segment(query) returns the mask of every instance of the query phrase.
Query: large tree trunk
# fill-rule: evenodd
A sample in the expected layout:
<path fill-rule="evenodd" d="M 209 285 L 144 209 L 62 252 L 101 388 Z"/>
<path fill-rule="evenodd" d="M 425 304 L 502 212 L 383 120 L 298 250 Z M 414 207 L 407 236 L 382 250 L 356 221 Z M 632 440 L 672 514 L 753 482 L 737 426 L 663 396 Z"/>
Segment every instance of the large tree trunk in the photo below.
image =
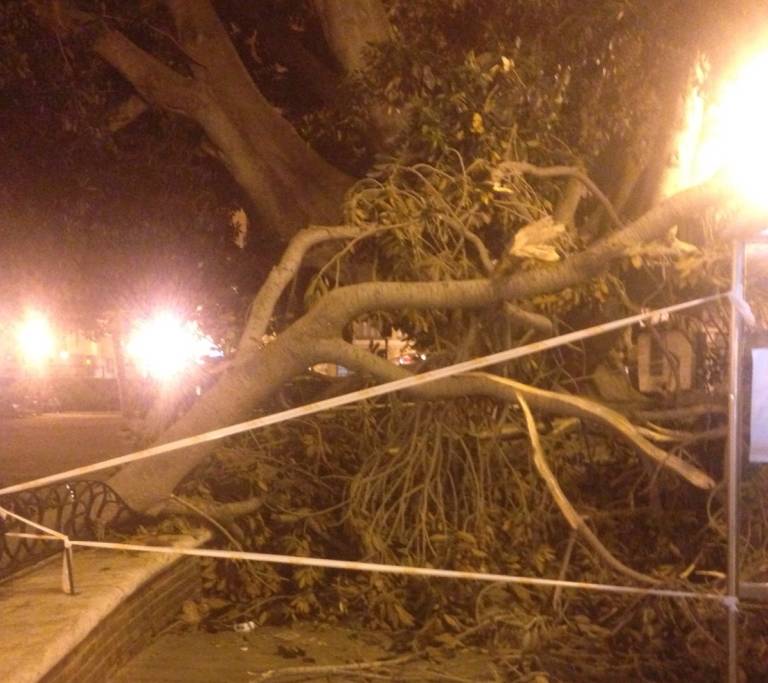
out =
<path fill-rule="evenodd" d="M 255 407 L 264 403 L 288 380 L 306 370 L 311 355 L 295 334 L 286 334 L 276 343 L 238 358 L 209 391 L 193 404 L 190 410 L 165 431 L 159 442 L 166 442 L 201 433 L 251 418 Z M 139 461 L 124 467 L 109 479 L 109 484 L 134 511 L 151 514 L 163 506 L 180 481 L 213 450 L 210 443 L 151 459 Z"/>
<path fill-rule="evenodd" d="M 265 207 L 260 218 L 267 220 L 266 226 L 282 224 L 281 234 L 291 235 L 309 223 L 331 223 L 340 220 L 343 195 L 351 183 L 350 179 L 320 158 L 298 135 L 294 129 L 263 96 L 248 73 L 228 35 L 208 0 L 169 0 L 169 6 L 176 22 L 180 42 L 193 60 L 191 66 L 196 81 L 202 84 L 213 104 L 199 119 L 212 141 L 222 150 L 225 161 L 232 174 L 251 196 L 259 196 L 261 206 Z"/>
<path fill-rule="evenodd" d="M 388 40 L 392 37 L 392 28 L 381 0 L 313 0 L 314 7 L 321 21 L 325 38 L 338 63 L 346 73 L 351 74 L 364 70 L 367 64 L 367 52 L 370 47 Z M 391 110 L 386 106 L 375 102 L 368 112 L 374 128 L 372 142 L 380 149 L 387 149 L 395 138 L 403 129 L 405 122 L 405 115 L 401 112 Z"/>
<path fill-rule="evenodd" d="M 322 24 L 325 37 L 341 67 L 348 73 L 365 69 L 365 49 L 370 45 L 386 41 L 390 36 L 391 27 L 381 0 L 314 0 L 313 4 Z"/>
<path fill-rule="evenodd" d="M 65 5 L 53 16 L 42 16 L 59 33 L 63 27 L 71 32 L 81 31 L 91 36 L 94 51 L 120 72 L 151 105 L 184 115 L 199 124 L 215 147 L 218 157 L 250 198 L 254 220 L 261 229 L 276 231 L 287 239 L 309 223 L 333 223 L 341 219 L 344 194 L 354 181 L 325 161 L 303 141 L 293 128 L 263 96 L 251 78 L 209 0 L 168 0 L 168 6 L 176 25 L 179 43 L 189 59 L 191 77 L 182 75 L 139 47 L 119 31 L 109 29 L 97 18 Z"/>

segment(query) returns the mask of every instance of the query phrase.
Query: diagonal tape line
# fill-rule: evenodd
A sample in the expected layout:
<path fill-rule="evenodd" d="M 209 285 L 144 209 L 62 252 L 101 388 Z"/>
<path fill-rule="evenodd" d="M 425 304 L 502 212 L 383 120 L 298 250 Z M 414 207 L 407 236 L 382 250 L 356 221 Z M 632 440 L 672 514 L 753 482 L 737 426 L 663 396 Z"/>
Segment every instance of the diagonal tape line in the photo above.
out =
<path fill-rule="evenodd" d="M 448 366 L 309 404 L 170 442 L 109 459 L 90 465 L 69 470 L 0 489 L 0 496 L 43 486 L 110 468 L 216 440 L 359 401 L 368 399 L 529 355 L 554 348 L 665 315 L 700 306 L 728 297 L 728 292 L 696 299 L 594 326 Z"/>

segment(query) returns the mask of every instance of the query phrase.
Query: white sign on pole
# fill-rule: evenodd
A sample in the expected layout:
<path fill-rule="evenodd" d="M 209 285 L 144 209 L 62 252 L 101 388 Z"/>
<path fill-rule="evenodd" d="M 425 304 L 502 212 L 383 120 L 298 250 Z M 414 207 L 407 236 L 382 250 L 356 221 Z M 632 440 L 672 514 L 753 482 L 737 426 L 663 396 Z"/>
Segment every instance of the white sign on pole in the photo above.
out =
<path fill-rule="evenodd" d="M 752 352 L 752 380 L 750 442 L 750 449 L 749 458 L 751 462 L 762 463 L 768 463 L 768 348 L 754 348 Z"/>

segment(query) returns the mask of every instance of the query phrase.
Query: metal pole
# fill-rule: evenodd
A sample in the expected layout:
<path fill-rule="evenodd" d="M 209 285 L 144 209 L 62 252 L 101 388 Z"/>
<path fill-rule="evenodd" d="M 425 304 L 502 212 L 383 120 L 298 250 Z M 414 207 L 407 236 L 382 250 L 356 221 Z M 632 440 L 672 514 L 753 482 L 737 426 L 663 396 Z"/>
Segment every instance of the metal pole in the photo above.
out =
<path fill-rule="evenodd" d="M 72 546 L 67 539 L 64 543 L 62 563 L 62 590 L 69 595 L 76 595 L 74 575 L 74 563 Z"/>
<path fill-rule="evenodd" d="M 731 305 L 729 339 L 729 391 L 728 412 L 729 432 L 726 457 L 727 505 L 727 539 L 728 653 L 728 683 L 739 683 L 738 633 L 738 597 L 739 575 L 738 550 L 739 542 L 739 497 L 741 466 L 740 457 L 740 415 L 741 343 L 741 322 L 739 313 L 733 301 Z M 743 242 L 733 242 L 731 291 L 734 298 L 743 298 L 744 290 L 744 271 L 745 251 Z"/>

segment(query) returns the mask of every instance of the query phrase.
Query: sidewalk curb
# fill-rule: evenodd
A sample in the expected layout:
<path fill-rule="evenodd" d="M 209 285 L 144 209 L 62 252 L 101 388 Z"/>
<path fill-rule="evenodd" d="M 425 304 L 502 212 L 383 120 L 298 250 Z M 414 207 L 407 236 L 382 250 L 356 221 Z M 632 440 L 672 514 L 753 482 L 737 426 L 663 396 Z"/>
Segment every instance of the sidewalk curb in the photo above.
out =
<path fill-rule="evenodd" d="M 182 601 L 199 597 L 200 583 L 197 558 L 143 553 L 96 550 L 76 550 L 74 572 L 77 596 L 65 595 L 61 589 L 61 562 L 49 562 L 21 576 L 9 579 L 0 585 L 0 681 L 11 683 L 101 683 L 136 654 L 178 615 Z M 210 536 L 206 530 L 193 535 L 153 537 L 156 544 L 198 547 L 206 543 Z"/>

